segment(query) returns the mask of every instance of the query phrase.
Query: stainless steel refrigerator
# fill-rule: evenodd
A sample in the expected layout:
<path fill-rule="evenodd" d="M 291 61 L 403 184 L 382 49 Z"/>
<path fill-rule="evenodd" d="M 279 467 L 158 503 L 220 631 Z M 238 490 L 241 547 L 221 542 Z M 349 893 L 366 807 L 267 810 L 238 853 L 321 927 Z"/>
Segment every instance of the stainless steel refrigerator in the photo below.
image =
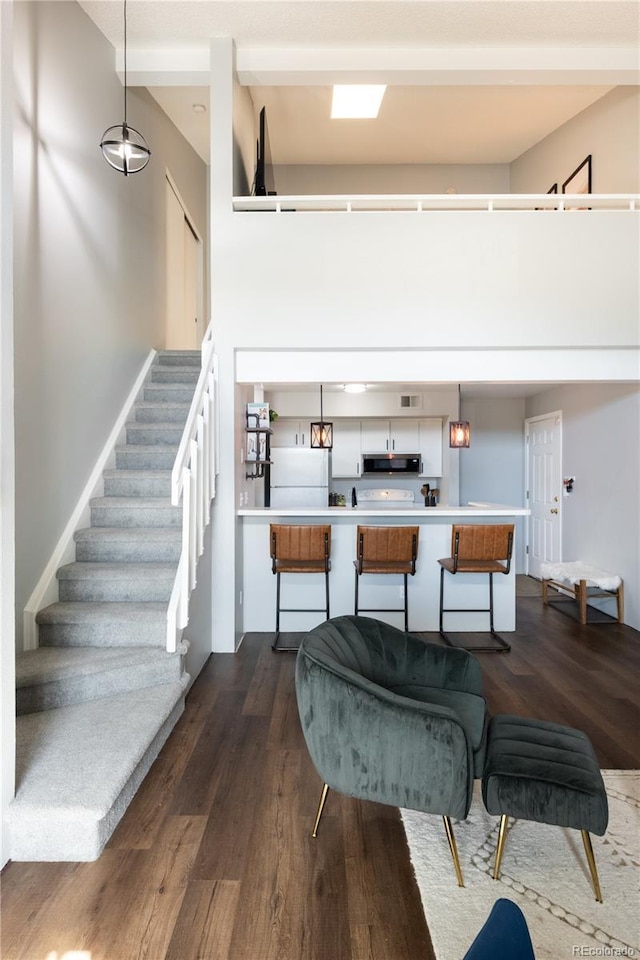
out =
<path fill-rule="evenodd" d="M 270 474 L 270 507 L 275 508 L 315 508 L 328 506 L 329 463 L 329 451 L 307 448 L 279 447 L 271 449 L 270 456 L 271 461 Z"/>

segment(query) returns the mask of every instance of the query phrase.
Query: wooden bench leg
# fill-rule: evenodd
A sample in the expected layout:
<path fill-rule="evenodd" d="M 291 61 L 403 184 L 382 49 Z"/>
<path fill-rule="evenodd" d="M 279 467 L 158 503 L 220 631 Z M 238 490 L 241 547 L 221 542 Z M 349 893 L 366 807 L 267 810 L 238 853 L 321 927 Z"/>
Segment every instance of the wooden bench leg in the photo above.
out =
<path fill-rule="evenodd" d="M 624 586 L 622 581 L 618 588 L 616 597 L 617 603 L 617 614 L 618 622 L 622 623 L 624 620 Z"/>
<path fill-rule="evenodd" d="M 576 584 L 576 592 L 579 605 L 579 615 L 581 625 L 586 625 L 587 621 L 587 595 L 586 580 L 582 578 L 577 586 Z"/>
<path fill-rule="evenodd" d="M 548 601 L 548 580 L 544 579 L 542 581 L 542 595 L 543 605 L 546 605 Z"/>

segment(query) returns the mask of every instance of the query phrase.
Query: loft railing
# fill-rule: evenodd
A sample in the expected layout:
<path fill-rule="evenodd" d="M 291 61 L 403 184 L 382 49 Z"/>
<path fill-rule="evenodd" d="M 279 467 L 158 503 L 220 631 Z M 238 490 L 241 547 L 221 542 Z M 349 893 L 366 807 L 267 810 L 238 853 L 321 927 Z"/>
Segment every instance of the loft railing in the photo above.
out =
<path fill-rule="evenodd" d="M 233 211 L 269 211 L 281 213 L 320 211 L 334 212 L 399 211 L 426 213 L 430 211 L 501 211 L 562 212 L 579 210 L 584 211 L 640 211 L 640 194 L 522 194 L 466 195 L 458 194 L 412 195 L 348 195 L 233 197 Z"/>
<path fill-rule="evenodd" d="M 180 632 L 187 625 L 190 594 L 196 584 L 196 567 L 204 545 L 204 532 L 211 519 L 211 502 L 215 495 L 216 457 L 216 432 L 215 428 L 216 402 L 217 359 L 213 349 L 212 328 L 210 324 L 202 343 L 202 366 L 172 472 L 171 483 L 171 503 L 177 507 L 182 501 L 182 546 L 177 572 L 168 607 L 166 647 L 168 652 L 176 652 Z"/>

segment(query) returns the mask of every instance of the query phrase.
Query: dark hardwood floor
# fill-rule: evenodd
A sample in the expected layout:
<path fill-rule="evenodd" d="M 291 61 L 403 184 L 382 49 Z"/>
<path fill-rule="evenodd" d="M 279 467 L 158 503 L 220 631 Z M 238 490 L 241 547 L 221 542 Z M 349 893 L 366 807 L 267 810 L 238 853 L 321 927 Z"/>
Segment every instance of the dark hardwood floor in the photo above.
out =
<path fill-rule="evenodd" d="M 334 960 L 434 960 L 413 874 L 398 810 L 352 800 L 331 792 L 316 841 L 309 837 L 321 785 L 308 757 L 298 722 L 293 679 L 295 656 L 271 652 L 269 634 L 248 635 L 237 655 L 213 655 L 188 696 L 186 710 L 100 859 L 94 863 L 10 863 L 2 874 L 2 960 Z M 638 678 L 640 671 L 640 633 L 616 624 L 581 626 L 561 612 L 543 607 L 538 598 L 518 599 L 518 625 L 509 654 L 480 654 L 490 712 L 535 716 L 579 727 L 589 734 L 603 768 L 640 768 Z"/>

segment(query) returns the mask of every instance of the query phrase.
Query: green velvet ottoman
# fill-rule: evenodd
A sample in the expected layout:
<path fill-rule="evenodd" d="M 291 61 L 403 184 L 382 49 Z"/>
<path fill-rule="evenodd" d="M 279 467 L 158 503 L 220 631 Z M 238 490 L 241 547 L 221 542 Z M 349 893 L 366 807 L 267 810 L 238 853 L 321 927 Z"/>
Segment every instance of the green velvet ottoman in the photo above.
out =
<path fill-rule="evenodd" d="M 578 829 L 582 836 L 597 902 L 602 899 L 590 834 L 604 835 L 608 824 L 608 803 L 601 772 L 591 743 L 583 732 L 555 723 L 507 715 L 497 715 L 490 721 L 486 758 L 482 782 L 483 801 L 488 812 L 501 818 L 493 879 L 498 879 L 509 817 Z"/>

